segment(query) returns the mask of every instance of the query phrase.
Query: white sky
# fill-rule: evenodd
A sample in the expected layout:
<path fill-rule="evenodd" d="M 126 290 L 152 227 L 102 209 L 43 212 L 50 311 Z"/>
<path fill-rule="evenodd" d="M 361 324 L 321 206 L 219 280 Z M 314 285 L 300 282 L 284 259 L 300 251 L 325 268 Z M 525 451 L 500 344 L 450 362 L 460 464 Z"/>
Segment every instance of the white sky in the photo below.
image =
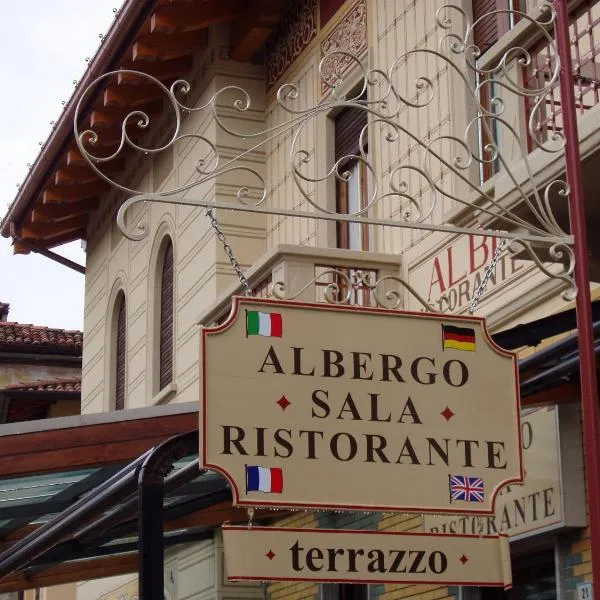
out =
<path fill-rule="evenodd" d="M 99 33 L 105 34 L 114 18 L 113 8 L 121 8 L 121 0 L 21 0 L 5 5 L 3 34 L 0 38 L 0 70 L 4 82 L 0 102 L 0 213 L 4 216 L 17 191 L 16 183 L 22 183 L 27 172 L 27 163 L 33 163 L 40 149 L 39 142 L 46 140 L 51 128 L 50 122 L 57 120 L 62 111 L 61 101 L 68 100 L 74 90 L 73 79 L 80 79 L 87 66 L 85 58 L 93 56 L 100 43 Z M 13 255 L 9 240 L 0 236 L 0 302 L 10 302 L 9 320 L 67 329 L 83 329 L 84 276 L 40 255 Z M 58 249 L 61 253 L 84 265 L 85 257 L 78 241 Z"/>

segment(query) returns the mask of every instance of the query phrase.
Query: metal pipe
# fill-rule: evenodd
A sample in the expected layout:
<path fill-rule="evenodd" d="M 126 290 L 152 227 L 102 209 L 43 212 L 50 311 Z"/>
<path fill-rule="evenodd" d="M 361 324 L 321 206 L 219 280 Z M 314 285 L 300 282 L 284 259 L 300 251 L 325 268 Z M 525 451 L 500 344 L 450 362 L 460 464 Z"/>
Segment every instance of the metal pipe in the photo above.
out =
<path fill-rule="evenodd" d="M 555 357 L 559 357 L 564 358 L 566 352 L 578 352 L 578 345 L 579 337 L 577 331 L 566 338 L 548 347 L 538 351 L 527 357 L 519 361 L 519 370 L 524 371 L 528 370 L 549 360 Z M 595 335 L 600 332 L 600 322 L 595 322 L 593 330 Z"/>
<path fill-rule="evenodd" d="M 104 510 L 113 502 L 129 489 L 133 489 L 135 485 L 137 469 L 147 458 L 152 452 L 148 451 L 114 475 L 101 485 L 87 493 L 71 506 L 61 513 L 53 520 L 46 523 L 0 554 L 0 579 L 13 571 L 18 569 L 51 548 L 74 529 L 80 526 L 96 511 Z"/>
<path fill-rule="evenodd" d="M 565 140 L 566 174 L 570 192 L 568 198 L 569 202 L 571 233 L 574 239 L 575 271 L 575 280 L 578 290 L 576 301 L 577 324 L 579 339 L 581 398 L 583 421 L 583 436 L 585 455 L 585 468 L 591 546 L 592 580 L 596 587 L 600 585 L 600 500 L 599 423 L 600 415 L 598 403 L 590 288 L 589 283 L 588 250 L 580 156 L 569 31 L 569 18 L 567 0 L 552 0 L 557 13 L 555 32 L 558 52 L 560 59 L 560 87 Z"/>
<path fill-rule="evenodd" d="M 76 533 L 74 539 L 79 542 L 82 543 L 102 535 L 116 524 L 129 517 L 133 517 L 137 508 L 138 500 L 137 494 L 135 494 L 123 502 L 113 511 L 90 524 Z M 164 483 L 164 492 L 168 493 L 193 480 L 207 472 L 207 469 L 200 470 L 197 460 L 193 462 L 167 477 Z"/>
<path fill-rule="evenodd" d="M 166 476 L 176 461 L 193 452 L 198 452 L 199 440 L 198 431 L 193 431 L 169 439 L 154 449 L 141 466 L 138 478 L 138 525 L 139 559 L 138 587 L 140 600 L 163 600 L 164 580 L 164 549 L 163 528 L 164 516 L 163 512 L 164 482 Z"/>
<path fill-rule="evenodd" d="M 557 365 L 546 370 L 520 383 L 521 397 L 525 397 L 535 392 L 538 392 L 549 387 L 552 383 L 561 378 L 565 378 L 573 372 L 579 364 L 579 357 L 575 356 L 567 360 L 562 361 Z M 600 353 L 600 342 L 597 342 L 594 348 L 596 354 Z"/>

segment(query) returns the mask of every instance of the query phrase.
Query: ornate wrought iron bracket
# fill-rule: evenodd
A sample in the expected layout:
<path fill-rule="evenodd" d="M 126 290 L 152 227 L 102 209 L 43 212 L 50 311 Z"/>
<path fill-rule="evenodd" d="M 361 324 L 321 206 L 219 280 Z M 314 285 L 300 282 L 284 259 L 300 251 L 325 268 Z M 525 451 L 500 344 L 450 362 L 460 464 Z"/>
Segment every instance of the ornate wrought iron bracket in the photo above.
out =
<path fill-rule="evenodd" d="M 544 3 L 538 21 L 527 14 L 506 10 L 494 11 L 471 24 L 462 8 L 450 4 L 442 6 L 436 13 L 436 24 L 441 34 L 437 49 L 417 48 L 402 54 L 386 69 L 369 66 L 345 51 L 325 55 L 319 66 L 320 77 L 328 92 L 315 106 L 301 107 L 299 88 L 293 84 L 284 84 L 277 90 L 276 101 L 289 116 L 287 122 L 253 133 L 234 129 L 230 115 L 241 116 L 251 108 L 250 93 L 238 86 L 224 86 L 204 106 L 188 106 L 182 101 L 192 88 L 188 82 L 180 79 L 167 88 L 158 79 L 143 73 L 127 71 L 160 88 L 174 115 L 173 132 L 164 144 L 154 147 L 133 141 L 130 131 L 148 129 L 151 118 L 142 110 L 134 110 L 123 119 L 119 147 L 107 156 L 95 151 L 100 135 L 92 130 L 79 131 L 80 109 L 93 89 L 123 71 L 104 74 L 83 92 L 75 114 L 74 127 L 78 148 L 95 172 L 118 189 L 130 195 L 118 211 L 118 226 L 131 240 L 139 240 L 148 234 L 145 222 L 128 223 L 129 208 L 139 203 L 154 202 L 341 222 L 349 222 L 433 232 L 490 236 L 506 240 L 508 252 L 525 252 L 547 276 L 564 282 L 564 298 L 572 299 L 577 292 L 573 281 L 574 259 L 571 236 L 560 226 L 552 205 L 558 202 L 567 204 L 568 187 L 565 181 L 557 179 L 539 187 L 530 166 L 528 141 L 504 113 L 509 95 L 532 105 L 527 126 L 530 144 L 544 153 L 561 153 L 565 144 L 560 131 L 541 131 L 541 113 L 558 80 L 559 60 L 550 30 L 556 17 L 552 4 Z M 439 62 L 465 88 L 475 107 L 474 115 L 465 125 L 463 137 L 451 134 L 428 137 L 406 126 L 403 110 L 427 110 L 440 91 L 437 78 L 422 74 L 409 87 L 401 82 L 408 77 L 407 63 L 419 58 Z M 145 193 L 109 178 L 101 168 L 129 148 L 151 158 L 181 142 L 192 142 L 197 156 L 194 178 L 184 185 L 157 193 Z M 481 50 L 473 43 L 473 29 L 485 19 L 497 18 L 499 13 L 512 13 L 547 41 L 550 51 L 544 76 L 536 78 L 540 87 L 524 86 L 521 76 L 533 64 L 530 49 L 519 46 L 508 49 L 492 66 L 480 67 Z M 357 153 L 337 158 L 322 167 L 311 152 L 300 146 L 306 129 L 335 110 L 351 106 L 368 113 L 368 124 L 361 130 Z M 302 210 L 283 209 L 270 203 L 267 183 L 259 171 L 243 162 L 252 153 L 287 135 L 292 140 L 287 166 L 305 206 Z M 328 180 L 347 182 L 352 176 L 346 166 L 349 160 L 363 163 L 369 178 L 368 200 L 359 211 L 343 214 L 330 209 L 330 202 L 317 193 L 318 184 Z M 227 159 L 214 141 L 203 135 L 181 133 L 182 116 L 200 112 L 208 113 L 223 132 L 245 142 L 247 149 Z M 191 197 L 192 190 L 212 179 L 235 172 L 253 176 L 257 185 L 239 187 L 234 201 L 201 200 Z M 407 143 L 417 148 L 418 159 L 410 162 L 397 161 L 385 170 L 377 153 L 368 151 L 368 140 L 378 136 L 394 150 Z M 493 165 L 501 170 L 512 186 L 513 196 L 510 202 L 497 198 L 480 182 L 479 169 Z M 347 81 L 326 66 L 337 54 L 354 63 L 362 78 L 358 91 L 347 93 Z M 438 222 L 441 198 L 465 212 L 467 225 Z M 468 192 L 469 200 L 434 176 L 435 169 L 445 170 Z M 502 151 L 500 140 L 509 140 L 512 148 L 510 157 Z M 517 164 L 526 178 L 514 172 Z"/>

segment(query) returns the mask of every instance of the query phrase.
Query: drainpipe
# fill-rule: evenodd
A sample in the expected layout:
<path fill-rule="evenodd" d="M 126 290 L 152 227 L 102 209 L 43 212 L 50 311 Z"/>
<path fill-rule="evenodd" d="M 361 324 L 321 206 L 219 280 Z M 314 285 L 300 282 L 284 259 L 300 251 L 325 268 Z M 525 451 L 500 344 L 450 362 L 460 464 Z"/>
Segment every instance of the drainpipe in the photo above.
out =
<path fill-rule="evenodd" d="M 164 493 L 164 480 L 176 461 L 190 454 L 198 452 L 199 442 L 198 430 L 171 438 L 157 446 L 147 457 L 138 472 L 138 532 L 139 558 L 138 591 L 140 600 L 164 600 L 164 544 L 163 533 L 164 513 L 163 509 Z"/>
<path fill-rule="evenodd" d="M 570 41 L 567 0 L 552 0 L 557 12 L 555 31 L 558 52 L 560 59 L 560 86 L 565 140 L 566 174 L 570 192 L 568 197 L 569 201 L 571 233 L 574 238 L 575 270 L 575 281 L 578 289 L 576 301 L 577 326 L 579 338 L 580 373 L 586 484 L 591 546 L 592 577 L 595 588 L 600 587 L 600 503 L 599 420 L 600 416 L 598 403 L 591 300 L 589 285 L 588 250 L 579 144 Z"/>

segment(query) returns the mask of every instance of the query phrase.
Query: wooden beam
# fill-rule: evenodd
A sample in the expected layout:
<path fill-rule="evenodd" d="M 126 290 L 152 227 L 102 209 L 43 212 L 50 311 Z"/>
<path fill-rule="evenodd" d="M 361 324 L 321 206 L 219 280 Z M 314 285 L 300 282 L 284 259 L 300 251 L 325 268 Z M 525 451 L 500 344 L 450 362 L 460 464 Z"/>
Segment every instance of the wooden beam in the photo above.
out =
<path fill-rule="evenodd" d="M 172 34 L 156 33 L 138 37 L 132 48 L 132 57 L 133 61 L 142 61 L 169 60 L 186 56 L 206 48 L 208 40 L 207 30 L 201 30 L 178 34 Z"/>
<path fill-rule="evenodd" d="M 40 247 L 48 250 L 66 243 L 80 239 L 85 239 L 87 231 L 87 223 L 86 226 L 80 229 L 66 232 L 59 235 L 54 235 L 50 237 L 45 237 L 38 241 L 37 245 Z"/>
<path fill-rule="evenodd" d="M 158 99 L 135 108 L 122 106 L 118 107 L 106 107 L 92 110 L 90 118 L 91 125 L 96 131 L 104 130 L 104 131 L 115 128 L 120 129 L 126 117 L 135 110 L 142 111 L 148 115 L 151 119 L 161 114 L 162 110 L 162 102 Z M 104 172 L 110 172 L 121 171 L 125 166 L 123 159 L 115 159 L 104 163 L 98 163 L 98 168 Z M 137 122 L 140 118 L 136 116 L 131 120 Z"/>
<path fill-rule="evenodd" d="M 39 472 L 49 472 L 124 462 L 132 460 L 156 444 L 174 435 L 193 430 L 198 427 L 198 416 L 195 412 L 142 419 L 136 419 L 119 422 L 82 426 L 65 429 L 0 436 L 0 477 L 11 475 L 26 475 Z"/>
<path fill-rule="evenodd" d="M 31 219 L 33 223 L 50 222 L 55 219 L 59 219 L 85 213 L 90 213 L 98 207 L 99 203 L 99 198 L 95 197 L 73 202 L 46 204 L 36 204 L 31 213 Z"/>
<path fill-rule="evenodd" d="M 0 593 L 53 586 L 67 583 L 97 579 L 137 572 L 138 568 L 138 553 L 133 553 L 107 557 L 63 563 L 34 574 L 27 574 L 22 571 L 12 574 L 0 580 Z"/>
<path fill-rule="evenodd" d="M 230 34 L 231 56 L 232 60 L 248 62 L 252 57 L 262 46 L 274 27 L 280 20 L 283 9 L 283 0 L 249 0 L 245 12 L 232 24 Z"/>
<path fill-rule="evenodd" d="M 72 231 L 81 229 L 87 224 L 88 214 L 80 214 L 71 217 L 49 223 L 27 223 L 22 226 L 21 231 L 21 237 L 25 240 L 31 239 L 35 240 L 46 239 L 59 236 Z"/>
<path fill-rule="evenodd" d="M 87 164 L 87 161 L 83 157 L 79 151 L 77 147 L 73 147 L 67 151 L 66 158 L 66 162 L 67 166 L 82 166 Z"/>
<path fill-rule="evenodd" d="M 97 181 L 75 185 L 64 186 L 48 185 L 42 193 L 42 204 L 50 204 L 56 202 L 73 202 L 101 195 L 110 189 L 109 184 L 98 179 Z"/>
<path fill-rule="evenodd" d="M 86 161 L 84 165 L 68 165 L 64 164 L 56 170 L 54 177 L 54 182 L 56 186 L 66 186 L 91 183 L 100 180 L 100 177 Z M 104 163 L 97 163 L 97 166 L 101 172 L 107 175 L 113 175 L 122 171 L 125 167 L 125 162 L 123 158 L 119 157 Z"/>
<path fill-rule="evenodd" d="M 54 174 L 54 182 L 56 186 L 90 183 L 99 179 L 99 177 L 87 164 L 82 166 L 71 166 L 59 167 Z"/>
<path fill-rule="evenodd" d="M 579 382 L 567 382 L 554 388 L 529 395 L 525 397 L 521 398 L 521 407 L 561 404 L 578 402 L 580 398 L 580 387 Z"/>
<path fill-rule="evenodd" d="M 152 76 L 162 82 L 170 81 L 181 77 L 189 72 L 193 66 L 193 58 L 190 54 L 167 60 L 152 62 L 147 62 L 144 60 L 135 60 L 123 61 L 120 65 L 120 70 L 130 70 L 139 71 Z M 160 94 L 160 90 L 146 79 L 136 75 L 120 72 L 117 77 L 117 85 L 148 86 L 155 90 L 155 94 Z"/>
<path fill-rule="evenodd" d="M 110 86 L 105 89 L 103 97 L 103 104 L 107 107 L 120 107 L 137 108 L 160 98 L 164 94 L 156 85 L 148 84 L 143 84 L 138 86 L 130 86 L 126 85 L 116 86 Z"/>
<path fill-rule="evenodd" d="M 207 28 L 213 25 L 231 21 L 240 14 L 243 3 L 236 0 L 206 0 L 193 3 L 182 3 L 160 6 L 153 13 L 150 20 L 150 31 L 163 33 L 186 32 Z"/>

